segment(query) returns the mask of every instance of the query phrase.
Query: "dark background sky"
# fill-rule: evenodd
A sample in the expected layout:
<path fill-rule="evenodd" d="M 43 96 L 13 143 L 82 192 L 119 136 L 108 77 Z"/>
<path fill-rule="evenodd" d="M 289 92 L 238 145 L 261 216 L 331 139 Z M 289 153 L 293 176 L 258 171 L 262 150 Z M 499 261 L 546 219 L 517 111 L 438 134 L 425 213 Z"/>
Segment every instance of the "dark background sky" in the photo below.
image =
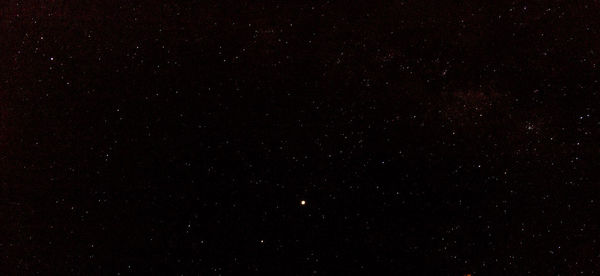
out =
<path fill-rule="evenodd" d="M 9 0 L 0 2 L 0 273 L 6 275 L 232 275 L 346 275 L 350 274 L 377 275 L 524 275 L 571 275 L 599 271 L 600 145 L 599 83 L 600 35 L 599 3 L 592 1 L 447 1 L 318 1 L 253 3 L 242 1 L 123 1 Z"/>

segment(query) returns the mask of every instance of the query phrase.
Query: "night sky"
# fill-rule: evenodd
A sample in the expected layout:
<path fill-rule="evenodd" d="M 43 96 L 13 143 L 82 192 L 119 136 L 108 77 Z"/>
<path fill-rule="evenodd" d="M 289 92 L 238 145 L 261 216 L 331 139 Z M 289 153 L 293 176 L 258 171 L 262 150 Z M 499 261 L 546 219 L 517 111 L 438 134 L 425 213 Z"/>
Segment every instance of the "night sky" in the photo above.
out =
<path fill-rule="evenodd" d="M 546 275 L 589 275 L 600 270 L 600 4 L 596 1 L 316 1 L 78 0 L 5 0 L 0 2 L 0 275 Z"/>

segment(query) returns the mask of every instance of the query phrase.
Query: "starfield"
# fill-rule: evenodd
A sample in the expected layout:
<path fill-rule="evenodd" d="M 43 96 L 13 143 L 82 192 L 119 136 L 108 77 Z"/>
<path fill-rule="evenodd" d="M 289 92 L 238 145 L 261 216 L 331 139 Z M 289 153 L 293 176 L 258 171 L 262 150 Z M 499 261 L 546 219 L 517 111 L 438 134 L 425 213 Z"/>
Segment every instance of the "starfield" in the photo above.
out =
<path fill-rule="evenodd" d="M 0 275 L 529 275 L 591 275 L 600 270 L 600 3 L 591 1 L 180 1 L 3 0 L 0 4 Z"/>

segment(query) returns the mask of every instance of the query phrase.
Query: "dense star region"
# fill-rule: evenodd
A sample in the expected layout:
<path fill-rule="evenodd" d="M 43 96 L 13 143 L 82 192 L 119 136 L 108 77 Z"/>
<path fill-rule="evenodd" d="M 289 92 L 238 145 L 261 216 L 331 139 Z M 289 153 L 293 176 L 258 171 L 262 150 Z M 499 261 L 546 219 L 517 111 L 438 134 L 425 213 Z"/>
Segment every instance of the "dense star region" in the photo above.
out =
<path fill-rule="evenodd" d="M 600 3 L 593 1 L 279 1 L 275 2 L 168 0 L 124 1 L 0 0 L 0 275 L 557 275 L 592 274 L 600 270 L 600 83 Z"/>

